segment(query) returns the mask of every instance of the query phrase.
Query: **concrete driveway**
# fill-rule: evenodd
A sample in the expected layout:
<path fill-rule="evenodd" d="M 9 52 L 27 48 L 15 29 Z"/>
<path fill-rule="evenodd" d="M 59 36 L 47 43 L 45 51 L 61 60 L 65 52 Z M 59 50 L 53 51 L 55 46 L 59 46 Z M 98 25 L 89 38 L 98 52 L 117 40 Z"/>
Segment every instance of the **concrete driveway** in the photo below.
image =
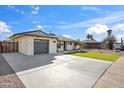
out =
<path fill-rule="evenodd" d="M 103 73 L 112 63 L 107 61 L 96 60 L 92 59 L 74 56 L 69 55 L 45 54 L 32 56 L 28 56 L 21 54 L 17 53 L 13 53 L 9 54 L 5 53 L 6 54 L 2 54 L 10 65 L 14 70 L 18 76 L 25 86 L 26 87 L 43 87 L 48 88 L 46 87 L 53 88 L 51 87 L 65 88 L 69 87 L 74 88 L 78 87 L 79 88 L 85 87 L 88 88 L 95 86 L 94 85 Z"/>

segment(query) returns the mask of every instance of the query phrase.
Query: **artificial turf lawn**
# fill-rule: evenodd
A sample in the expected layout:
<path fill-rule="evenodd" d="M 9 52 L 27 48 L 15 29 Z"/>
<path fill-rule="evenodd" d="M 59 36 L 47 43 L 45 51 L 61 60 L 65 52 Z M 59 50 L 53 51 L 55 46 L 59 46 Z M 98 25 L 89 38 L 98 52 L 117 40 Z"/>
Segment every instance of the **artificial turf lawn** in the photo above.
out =
<path fill-rule="evenodd" d="M 72 55 L 84 57 L 87 57 L 91 58 L 103 60 L 112 61 L 114 62 L 115 61 L 119 58 L 119 56 L 115 54 L 109 54 L 101 53 L 91 52 L 88 52 L 84 53 L 73 53 Z"/>

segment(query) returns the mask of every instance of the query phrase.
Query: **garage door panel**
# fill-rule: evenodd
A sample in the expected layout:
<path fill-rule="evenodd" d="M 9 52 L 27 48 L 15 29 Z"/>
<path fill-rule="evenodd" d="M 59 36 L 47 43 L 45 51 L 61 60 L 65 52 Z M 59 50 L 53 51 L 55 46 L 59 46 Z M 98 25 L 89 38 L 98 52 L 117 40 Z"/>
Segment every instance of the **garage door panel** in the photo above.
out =
<path fill-rule="evenodd" d="M 48 53 L 49 41 L 47 40 L 34 40 L 34 54 L 39 54 Z"/>

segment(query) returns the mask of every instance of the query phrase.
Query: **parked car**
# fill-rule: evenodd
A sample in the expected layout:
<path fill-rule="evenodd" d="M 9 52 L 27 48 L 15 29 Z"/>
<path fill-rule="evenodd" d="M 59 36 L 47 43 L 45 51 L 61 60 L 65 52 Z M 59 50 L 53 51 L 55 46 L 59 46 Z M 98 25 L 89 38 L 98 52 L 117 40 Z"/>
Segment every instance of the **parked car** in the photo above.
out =
<path fill-rule="evenodd" d="M 120 52 L 121 50 L 121 43 L 115 43 L 114 46 L 114 51 L 116 52 Z"/>

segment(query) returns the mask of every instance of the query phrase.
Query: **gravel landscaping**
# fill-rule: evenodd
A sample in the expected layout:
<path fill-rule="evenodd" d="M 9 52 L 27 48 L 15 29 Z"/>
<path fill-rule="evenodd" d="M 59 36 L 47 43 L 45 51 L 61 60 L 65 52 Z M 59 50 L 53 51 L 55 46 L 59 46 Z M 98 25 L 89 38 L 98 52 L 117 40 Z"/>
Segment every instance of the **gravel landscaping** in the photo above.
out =
<path fill-rule="evenodd" d="M 12 69 L 3 57 L 4 56 L 0 55 L 0 88 L 24 88 L 24 86 L 20 80 Z"/>
<path fill-rule="evenodd" d="M 88 49 L 88 51 L 93 52 L 103 53 L 110 54 L 116 54 L 120 56 L 124 56 L 124 51 L 116 52 L 113 51 L 115 50 L 102 49 Z"/>

